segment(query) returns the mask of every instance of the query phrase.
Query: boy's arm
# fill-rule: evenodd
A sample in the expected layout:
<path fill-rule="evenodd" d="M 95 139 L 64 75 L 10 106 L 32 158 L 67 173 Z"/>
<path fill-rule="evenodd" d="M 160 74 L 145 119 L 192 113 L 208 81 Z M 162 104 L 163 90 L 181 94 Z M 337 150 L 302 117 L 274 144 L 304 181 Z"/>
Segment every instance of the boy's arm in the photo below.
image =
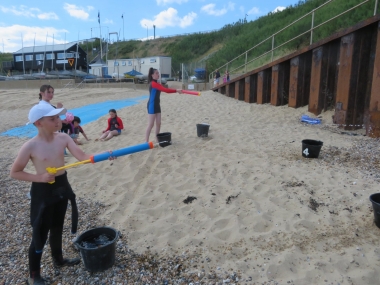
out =
<path fill-rule="evenodd" d="M 72 140 L 69 136 L 65 139 L 67 139 L 67 147 L 72 155 L 79 161 L 87 160 L 90 159 L 91 155 L 90 154 L 86 154 L 81 148 L 77 146 L 73 139 Z"/>
<path fill-rule="evenodd" d="M 69 137 L 67 138 L 69 138 L 68 142 L 67 147 L 73 156 L 79 161 L 87 160 L 91 158 L 92 154 L 86 154 L 82 149 L 77 146 L 73 140 Z M 113 160 L 116 158 L 111 156 L 110 155 L 109 160 Z M 107 151 L 111 154 L 112 154 L 112 151 Z M 51 179 L 50 181 L 52 181 Z"/>
<path fill-rule="evenodd" d="M 30 143 L 25 143 L 21 148 L 11 168 L 10 175 L 12 178 L 25 181 L 34 182 L 46 182 L 53 181 L 54 179 L 54 175 L 52 175 L 46 172 L 47 173 L 41 174 L 34 174 L 25 172 L 24 170 L 26 166 L 31 158 L 31 154 Z"/>

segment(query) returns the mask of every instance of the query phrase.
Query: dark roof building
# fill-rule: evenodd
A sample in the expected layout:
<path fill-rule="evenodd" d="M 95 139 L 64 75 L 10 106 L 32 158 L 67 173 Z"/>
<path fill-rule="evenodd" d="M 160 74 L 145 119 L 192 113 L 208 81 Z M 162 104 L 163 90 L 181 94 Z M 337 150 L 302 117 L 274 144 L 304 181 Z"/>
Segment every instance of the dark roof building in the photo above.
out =
<path fill-rule="evenodd" d="M 25 47 L 13 53 L 13 60 L 12 69 L 23 73 L 40 72 L 47 72 L 55 70 L 61 71 L 64 70 L 82 70 L 87 72 L 88 65 L 86 52 L 75 42 L 70 43 L 29 47 Z"/>

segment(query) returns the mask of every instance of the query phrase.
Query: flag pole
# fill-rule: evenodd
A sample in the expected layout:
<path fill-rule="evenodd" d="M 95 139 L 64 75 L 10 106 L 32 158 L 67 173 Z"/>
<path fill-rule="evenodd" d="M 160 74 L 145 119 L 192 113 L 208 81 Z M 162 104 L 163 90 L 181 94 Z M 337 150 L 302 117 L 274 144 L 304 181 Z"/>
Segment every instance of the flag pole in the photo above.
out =
<path fill-rule="evenodd" d="M 52 56 L 51 60 L 52 62 L 51 67 L 51 71 L 55 70 L 54 69 L 54 65 L 53 67 L 54 61 L 54 33 L 53 35 L 53 41 L 52 52 Z"/>
<path fill-rule="evenodd" d="M 64 61 L 63 59 L 64 67 L 64 72 L 66 69 L 66 59 L 67 61 L 66 56 L 66 33 L 65 33 L 64 48 Z"/>
<path fill-rule="evenodd" d="M 124 18 L 122 13 L 123 25 L 123 41 L 125 41 L 124 32 Z"/>
<path fill-rule="evenodd" d="M 75 75 L 77 72 L 77 62 L 79 57 L 78 54 L 79 40 L 79 31 L 78 34 L 78 39 L 76 48 L 75 61 Z"/>
<path fill-rule="evenodd" d="M 98 20 L 100 32 L 100 43 L 101 55 L 100 60 L 102 61 L 103 54 L 102 53 L 102 39 L 101 32 L 100 17 L 100 13 L 98 10 Z"/>
<path fill-rule="evenodd" d="M 48 34 L 47 32 L 45 44 L 44 55 L 43 61 L 42 72 L 44 72 L 44 67 L 46 56 L 46 48 L 47 42 Z"/>
<path fill-rule="evenodd" d="M 32 55 L 33 53 L 32 57 L 33 55 L 32 60 L 32 69 L 31 67 L 32 71 L 32 75 L 33 73 L 34 61 L 34 57 L 35 43 L 36 34 L 35 32 L 34 43 L 33 47 L 33 51 Z"/>
<path fill-rule="evenodd" d="M 25 76 L 25 66 L 24 57 L 23 42 L 23 36 L 21 33 L 22 45 L 22 50 L 23 64 L 23 72 Z"/>

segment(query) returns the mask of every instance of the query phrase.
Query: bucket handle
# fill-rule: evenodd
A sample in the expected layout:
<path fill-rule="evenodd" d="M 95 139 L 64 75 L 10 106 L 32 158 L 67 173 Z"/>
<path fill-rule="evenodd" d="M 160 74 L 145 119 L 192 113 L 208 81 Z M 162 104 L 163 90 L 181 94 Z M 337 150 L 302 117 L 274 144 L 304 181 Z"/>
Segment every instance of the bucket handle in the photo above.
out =
<path fill-rule="evenodd" d="M 79 251 L 80 251 L 80 249 L 78 241 L 78 237 L 76 237 L 74 241 L 73 239 L 73 244 L 75 248 Z M 120 231 L 116 230 L 115 229 L 116 234 L 114 240 L 114 242 L 117 242 L 119 238 L 120 234 Z"/>

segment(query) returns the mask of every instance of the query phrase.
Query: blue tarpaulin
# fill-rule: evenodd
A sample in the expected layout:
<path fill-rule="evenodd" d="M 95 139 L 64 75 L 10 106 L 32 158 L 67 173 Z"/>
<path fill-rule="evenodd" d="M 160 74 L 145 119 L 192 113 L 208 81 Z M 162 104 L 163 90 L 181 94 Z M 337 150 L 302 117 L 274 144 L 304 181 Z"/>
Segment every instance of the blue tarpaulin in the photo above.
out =
<path fill-rule="evenodd" d="M 81 118 L 81 125 L 85 125 L 91 122 L 95 121 L 101 117 L 107 115 L 110 109 L 118 110 L 123 108 L 137 104 L 143 100 L 147 99 L 149 96 L 147 95 L 138 97 L 121 100 L 107 101 L 84 106 L 74 109 L 70 109 L 67 111 Z M 32 124 L 26 125 L 14 128 L 0 134 L 0 136 L 9 136 L 24 137 L 31 138 L 37 135 L 37 128 Z M 105 128 L 106 125 L 106 121 L 102 122 Z"/>
<path fill-rule="evenodd" d="M 197 68 L 194 70 L 195 76 L 198 79 L 204 79 L 206 74 L 206 70 L 203 68 Z"/>
<path fill-rule="evenodd" d="M 139 72 L 133 69 L 134 70 L 128 71 L 130 72 L 126 72 L 123 74 L 131 77 L 137 76 L 135 75 L 141 75 L 143 74 Z"/>
<path fill-rule="evenodd" d="M 316 118 L 312 118 L 306 115 L 302 115 L 301 118 L 301 122 L 304 122 L 310 124 L 320 124 L 321 122 L 321 120 Z"/>

